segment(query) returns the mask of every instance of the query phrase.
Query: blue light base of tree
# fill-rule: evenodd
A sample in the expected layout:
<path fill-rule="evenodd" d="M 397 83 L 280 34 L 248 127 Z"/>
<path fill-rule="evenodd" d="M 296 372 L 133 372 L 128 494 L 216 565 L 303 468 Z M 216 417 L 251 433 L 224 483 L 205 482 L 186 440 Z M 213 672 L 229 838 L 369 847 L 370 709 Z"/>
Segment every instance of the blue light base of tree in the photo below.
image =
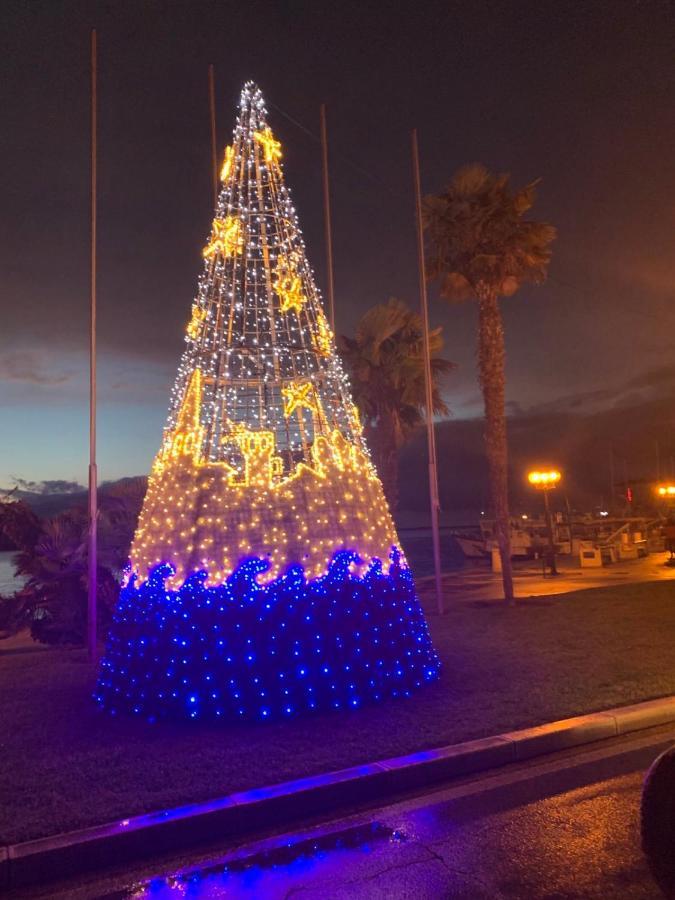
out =
<path fill-rule="evenodd" d="M 206 572 L 194 573 L 177 591 L 166 590 L 165 582 L 174 572 L 169 564 L 156 567 L 147 581 L 137 586 L 133 577 L 120 593 L 94 697 L 100 706 L 112 713 L 131 713 L 152 720 L 166 718 L 195 720 L 254 721 L 286 718 L 314 711 L 350 709 L 391 697 L 404 697 L 439 675 L 441 665 L 433 648 L 410 570 L 401 564 L 400 553 L 394 548 L 387 574 L 376 559 L 361 578 L 350 573 L 350 566 L 359 559 L 353 551 L 337 551 L 323 577 L 307 581 L 301 566 L 293 565 L 277 580 L 260 586 L 256 579 L 269 565 L 258 557 L 244 560 L 222 586 L 205 586 Z"/>

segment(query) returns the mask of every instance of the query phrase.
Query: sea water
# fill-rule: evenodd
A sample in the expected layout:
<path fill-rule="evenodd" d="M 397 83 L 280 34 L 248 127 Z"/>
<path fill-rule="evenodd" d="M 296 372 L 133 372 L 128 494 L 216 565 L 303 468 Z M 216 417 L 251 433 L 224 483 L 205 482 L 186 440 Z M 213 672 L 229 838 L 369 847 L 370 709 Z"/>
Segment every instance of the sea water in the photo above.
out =
<path fill-rule="evenodd" d="M 13 551 L 0 551 L 0 596 L 7 596 L 12 594 L 19 589 L 22 583 L 23 579 L 16 577 L 14 573 L 14 567 L 12 563 Z"/>

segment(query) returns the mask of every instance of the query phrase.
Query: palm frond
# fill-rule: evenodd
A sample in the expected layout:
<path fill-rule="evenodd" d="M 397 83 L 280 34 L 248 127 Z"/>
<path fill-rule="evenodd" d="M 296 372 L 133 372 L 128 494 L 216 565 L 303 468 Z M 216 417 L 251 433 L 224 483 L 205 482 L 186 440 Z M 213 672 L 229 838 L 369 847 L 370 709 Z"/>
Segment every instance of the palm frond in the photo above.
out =
<path fill-rule="evenodd" d="M 512 295 L 522 283 L 529 282 L 539 283 L 544 280 L 551 255 L 550 245 L 556 236 L 556 229 L 548 223 L 531 221 L 522 218 L 531 209 L 536 197 L 537 180 L 516 191 L 511 190 L 509 174 L 492 175 L 482 164 L 472 164 L 462 168 L 454 175 L 446 189 L 439 194 L 425 198 L 423 209 L 424 223 L 429 242 L 428 263 L 429 278 L 440 280 L 442 296 L 455 302 L 475 295 L 481 284 L 501 295 Z"/>

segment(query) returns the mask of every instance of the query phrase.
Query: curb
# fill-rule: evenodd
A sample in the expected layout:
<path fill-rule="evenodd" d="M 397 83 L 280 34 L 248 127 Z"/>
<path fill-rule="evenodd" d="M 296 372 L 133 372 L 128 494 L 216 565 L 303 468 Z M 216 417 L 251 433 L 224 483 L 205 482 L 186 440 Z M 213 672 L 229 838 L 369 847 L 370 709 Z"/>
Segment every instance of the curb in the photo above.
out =
<path fill-rule="evenodd" d="M 442 781 L 657 726 L 675 722 L 675 696 L 663 698 L 485 738 L 238 793 L 202 803 L 162 811 L 40 839 L 0 847 L 0 889 L 41 882 L 142 857 L 243 834 L 352 804 L 386 800 L 390 795 L 414 789 L 427 788 Z"/>

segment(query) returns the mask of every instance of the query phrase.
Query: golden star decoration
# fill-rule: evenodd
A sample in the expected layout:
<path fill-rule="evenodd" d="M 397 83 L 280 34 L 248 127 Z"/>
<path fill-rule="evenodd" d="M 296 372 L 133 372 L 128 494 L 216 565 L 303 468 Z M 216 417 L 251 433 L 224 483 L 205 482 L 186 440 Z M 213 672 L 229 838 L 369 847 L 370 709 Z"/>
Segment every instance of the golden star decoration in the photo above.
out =
<path fill-rule="evenodd" d="M 283 255 L 279 255 L 277 263 L 273 287 L 280 299 L 280 310 L 283 314 L 294 308 L 298 313 L 306 301 L 302 285 L 302 281 L 296 270 L 294 261 Z"/>
<path fill-rule="evenodd" d="M 213 220 L 211 236 L 209 242 L 203 251 L 204 258 L 210 258 L 219 253 L 228 257 L 242 254 L 244 242 L 241 223 L 239 219 L 233 216 L 228 216 L 224 219 L 217 218 Z"/>
<path fill-rule="evenodd" d="M 284 415 L 288 417 L 298 408 L 306 408 L 316 413 L 318 410 L 313 385 L 309 382 L 302 383 L 292 383 L 282 389 L 282 394 L 285 400 L 284 411 Z"/>
<path fill-rule="evenodd" d="M 264 157 L 266 164 L 270 166 L 278 165 L 282 155 L 280 142 L 275 139 L 270 128 L 267 127 L 261 131 L 254 132 L 254 140 L 263 147 Z"/>
<path fill-rule="evenodd" d="M 233 168 L 234 158 L 234 146 L 227 146 L 225 149 L 225 154 L 223 163 L 220 174 L 221 181 L 226 181 L 229 177 Z"/>

